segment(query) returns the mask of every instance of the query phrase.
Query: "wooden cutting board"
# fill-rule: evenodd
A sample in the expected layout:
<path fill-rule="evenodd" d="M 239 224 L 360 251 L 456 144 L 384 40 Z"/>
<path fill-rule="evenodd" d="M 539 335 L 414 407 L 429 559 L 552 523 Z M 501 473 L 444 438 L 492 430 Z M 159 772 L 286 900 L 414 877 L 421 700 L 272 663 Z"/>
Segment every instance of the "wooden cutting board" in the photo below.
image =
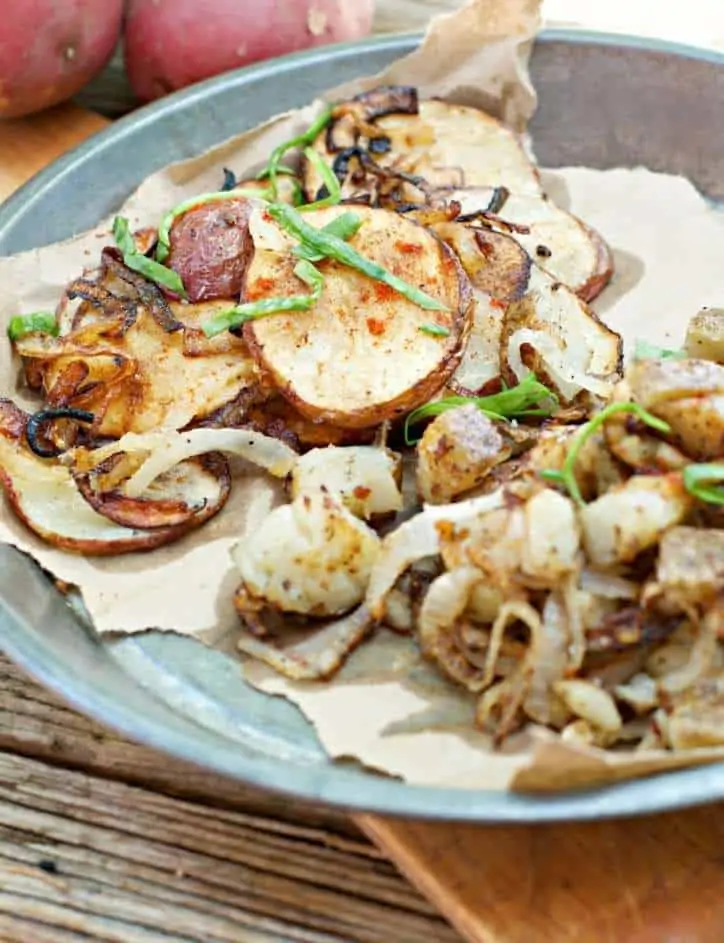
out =
<path fill-rule="evenodd" d="M 618 822 L 526 827 L 479 827 L 411 822 L 359 815 L 356 822 L 471 943 L 688 943 L 722 943 L 724 939 L 724 804 L 680 813 Z M 0 200 L 50 161 L 106 124 L 103 118 L 68 104 L 32 118 L 0 123 Z"/>

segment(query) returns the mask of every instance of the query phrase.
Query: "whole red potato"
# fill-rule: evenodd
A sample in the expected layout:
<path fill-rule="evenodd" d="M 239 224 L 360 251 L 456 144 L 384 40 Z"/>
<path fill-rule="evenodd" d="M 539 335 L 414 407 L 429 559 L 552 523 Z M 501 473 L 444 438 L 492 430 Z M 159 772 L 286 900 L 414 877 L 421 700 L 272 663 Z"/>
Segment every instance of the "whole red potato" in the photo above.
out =
<path fill-rule="evenodd" d="M 141 100 L 148 101 L 211 76 L 261 60 L 318 45 L 360 38 L 370 32 L 375 0 L 129 0 L 125 30 L 125 51 L 127 72 L 135 93 Z"/>
<path fill-rule="evenodd" d="M 0 0 L 0 117 L 17 117 L 47 108 L 72 96 L 103 68 L 112 55 L 120 34 L 124 0 Z"/>

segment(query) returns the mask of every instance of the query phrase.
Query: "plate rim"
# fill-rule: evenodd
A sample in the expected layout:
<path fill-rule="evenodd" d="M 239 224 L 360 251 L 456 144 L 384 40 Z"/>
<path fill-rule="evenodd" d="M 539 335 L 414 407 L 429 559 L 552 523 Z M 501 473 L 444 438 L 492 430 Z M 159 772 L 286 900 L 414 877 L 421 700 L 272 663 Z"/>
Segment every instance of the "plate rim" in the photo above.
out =
<path fill-rule="evenodd" d="M 724 800 L 724 762 L 656 775 L 657 795 L 647 795 L 652 779 L 646 777 L 590 789 L 551 794 L 528 794 L 435 786 L 416 786 L 368 772 L 361 784 L 350 786 L 331 758 L 323 768 L 296 769 L 292 783 L 279 759 L 242 757 L 235 764 L 228 749 L 208 749 L 201 760 L 189 734 L 180 734 L 112 697 L 100 686 L 65 669 L 27 632 L 17 632 L 18 617 L 4 599 L 0 599 L 0 611 L 10 615 L 10 619 L 0 618 L 0 644 L 8 656 L 73 707 L 136 742 L 239 782 L 313 803 L 322 803 L 351 811 L 420 819 L 486 823 L 520 823 L 574 821 L 648 815 Z M 47 189 L 58 186 L 70 168 L 121 137 L 128 126 L 139 127 L 153 123 L 158 116 L 185 108 L 190 101 L 207 99 L 217 89 L 251 77 L 276 76 L 335 54 L 369 54 L 378 50 L 397 49 L 402 55 L 418 45 L 423 34 L 417 31 L 321 47 L 262 62 L 215 77 L 144 106 L 110 124 L 58 158 L 20 187 L 0 207 L 0 232 L 11 225 L 29 203 L 38 201 Z M 631 48 L 709 62 L 724 68 L 724 54 L 712 49 L 634 35 L 560 28 L 543 30 L 534 41 Z M 117 669 L 134 684 L 139 684 L 115 659 Z M 1 553 L 25 556 L 3 544 Z"/>

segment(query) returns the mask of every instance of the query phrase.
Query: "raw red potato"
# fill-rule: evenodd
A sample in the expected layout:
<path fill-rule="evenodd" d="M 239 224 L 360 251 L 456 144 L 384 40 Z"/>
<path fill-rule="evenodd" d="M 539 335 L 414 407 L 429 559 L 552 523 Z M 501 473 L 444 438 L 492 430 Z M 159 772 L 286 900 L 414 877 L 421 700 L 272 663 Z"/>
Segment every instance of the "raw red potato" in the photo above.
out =
<path fill-rule="evenodd" d="M 361 38 L 370 31 L 374 7 L 374 0 L 256 0 L 250 3 L 239 0 L 216 0 L 212 3 L 203 3 L 198 0 L 129 0 L 125 33 L 125 52 L 127 69 L 132 86 L 140 99 L 148 101 L 211 76 L 258 61 L 315 46 Z"/>
<path fill-rule="evenodd" d="M 120 33 L 124 0 L 2 0 L 2 31 L 0 39 L 0 117 L 16 117 L 32 113 L 66 100 L 77 92 L 102 69 L 113 53 Z"/>

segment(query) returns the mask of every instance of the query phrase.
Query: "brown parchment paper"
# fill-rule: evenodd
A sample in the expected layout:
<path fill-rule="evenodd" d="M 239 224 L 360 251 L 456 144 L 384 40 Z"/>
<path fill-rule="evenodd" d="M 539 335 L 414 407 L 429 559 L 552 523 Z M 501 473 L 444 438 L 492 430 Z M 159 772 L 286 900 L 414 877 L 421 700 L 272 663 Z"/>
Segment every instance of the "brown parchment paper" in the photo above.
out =
<path fill-rule="evenodd" d="M 528 728 L 494 754 L 486 737 L 472 729 L 472 704 L 467 694 L 451 686 L 420 661 L 413 641 L 383 630 L 353 656 L 334 683 L 295 685 L 255 663 L 244 664 L 245 678 L 262 690 L 294 701 L 315 726 L 331 757 L 353 757 L 370 767 L 413 782 L 471 788 L 561 789 L 639 775 L 658 769 L 700 763 L 724 755 L 724 750 L 681 754 L 613 754 L 566 745 L 548 731 Z M 671 346 L 680 343 L 686 319 L 704 304 L 720 304 L 724 283 L 720 265 L 724 218 L 711 209 L 688 181 L 639 169 L 606 171 L 572 168 L 543 173 L 548 194 L 601 231 L 615 252 L 616 277 L 594 307 L 631 344 L 639 337 Z M 168 548 L 111 559 L 82 558 L 50 548 L 28 532 L 4 503 L 0 504 L 0 540 L 26 552 L 58 578 L 79 587 L 91 619 L 100 633 L 130 633 L 153 629 L 190 634 L 209 644 L 228 639 L 238 625 L 230 599 L 237 582 L 229 551 L 282 497 L 277 483 L 246 470 L 235 477 L 232 497 L 224 510 L 200 530 Z M 421 47 L 380 73 L 329 91 L 323 98 L 332 100 L 385 82 L 417 85 L 423 94 L 481 107 L 524 132 L 537 100 L 526 69 L 532 42 L 540 24 L 540 0 L 470 0 L 459 11 L 433 19 Z M 280 115 L 194 159 L 175 164 L 149 177 L 120 210 L 134 226 L 155 225 L 167 209 L 195 193 L 219 189 L 224 165 L 241 175 L 258 168 L 275 145 L 307 127 L 322 106 L 321 99 L 298 111 Z M 67 281 L 94 262 L 109 239 L 109 219 L 92 231 L 65 242 L 0 260 L 0 332 L 14 314 L 55 307 Z M 0 394 L 24 402 L 9 344 L 0 344 Z"/>

